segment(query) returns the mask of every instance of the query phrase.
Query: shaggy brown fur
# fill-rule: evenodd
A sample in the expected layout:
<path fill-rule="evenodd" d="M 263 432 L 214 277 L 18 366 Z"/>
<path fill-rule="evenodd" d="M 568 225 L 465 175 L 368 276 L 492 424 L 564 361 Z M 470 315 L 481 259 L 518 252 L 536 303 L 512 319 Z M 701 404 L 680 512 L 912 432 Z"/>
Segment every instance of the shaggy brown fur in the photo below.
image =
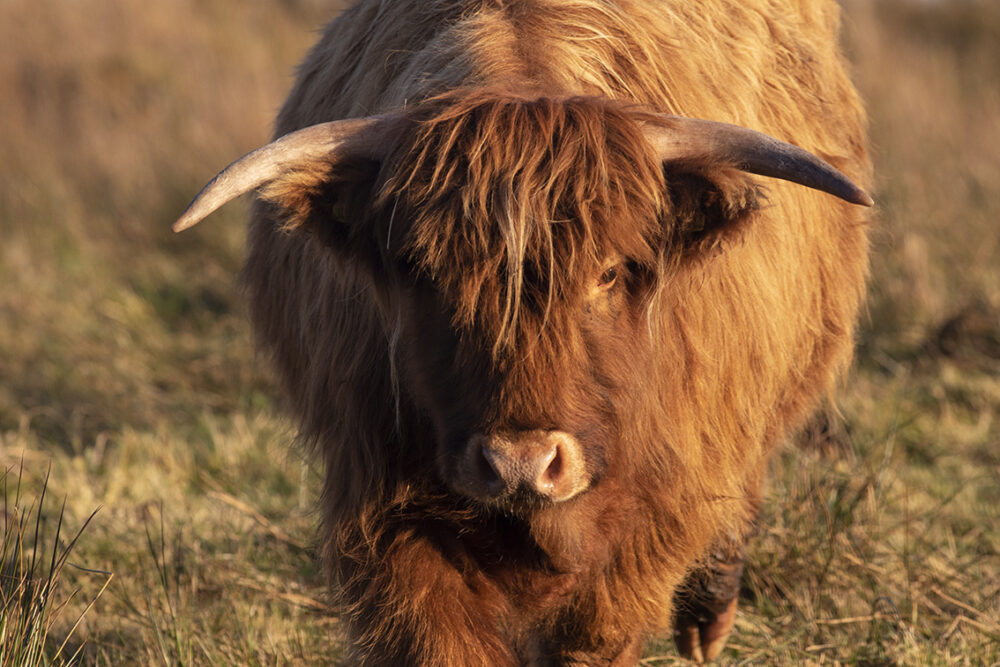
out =
<path fill-rule="evenodd" d="M 276 126 L 278 136 L 317 122 L 406 108 L 382 161 L 307 165 L 269 185 L 255 209 L 244 276 L 259 340 L 273 357 L 306 439 L 325 460 L 323 555 L 341 594 L 359 663 L 447 665 L 628 664 L 637 660 L 644 636 L 670 626 L 674 592 L 715 545 L 740 539 L 754 515 L 768 451 L 809 414 L 847 364 L 866 271 L 866 223 L 857 207 L 785 182 L 762 182 L 712 164 L 659 164 L 641 132 L 652 110 L 733 122 L 797 143 L 832 162 L 864 187 L 870 181 L 862 112 L 836 49 L 837 7 L 833 1 L 691 0 L 364 0 L 333 22 L 305 62 Z M 464 499 L 447 485 L 456 447 L 475 432 L 558 428 L 580 439 L 593 484 L 567 503 L 490 506 Z"/>

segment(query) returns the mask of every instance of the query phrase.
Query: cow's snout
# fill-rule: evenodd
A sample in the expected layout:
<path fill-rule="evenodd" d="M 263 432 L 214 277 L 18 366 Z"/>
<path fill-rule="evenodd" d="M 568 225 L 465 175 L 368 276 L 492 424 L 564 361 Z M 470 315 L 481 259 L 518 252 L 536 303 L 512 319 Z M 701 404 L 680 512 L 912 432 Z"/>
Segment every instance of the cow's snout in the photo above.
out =
<path fill-rule="evenodd" d="M 575 437 L 563 431 L 536 430 L 472 435 L 461 454 L 454 485 L 457 490 L 479 500 L 501 500 L 518 492 L 522 492 L 556 502 L 568 500 L 587 488 L 590 482 L 581 446 Z"/>

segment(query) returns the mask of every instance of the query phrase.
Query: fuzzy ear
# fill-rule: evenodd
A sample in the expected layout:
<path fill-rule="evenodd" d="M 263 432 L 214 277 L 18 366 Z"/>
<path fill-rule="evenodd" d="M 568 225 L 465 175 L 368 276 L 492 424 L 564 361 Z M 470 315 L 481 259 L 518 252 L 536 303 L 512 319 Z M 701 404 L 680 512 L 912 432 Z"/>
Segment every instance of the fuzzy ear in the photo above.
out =
<path fill-rule="evenodd" d="M 670 206 L 663 224 L 668 240 L 685 255 L 692 255 L 713 248 L 725 239 L 738 235 L 759 208 L 764 197 L 755 181 L 745 173 L 731 168 L 701 169 L 679 164 L 667 164 L 664 169 Z"/>
<path fill-rule="evenodd" d="M 348 156 L 335 162 L 325 159 L 299 164 L 292 170 L 285 172 L 259 189 L 256 196 L 270 207 L 270 215 L 281 229 L 289 232 L 300 231 L 312 234 L 325 244 L 336 249 L 353 249 L 357 246 L 375 246 L 374 231 L 369 224 L 375 184 L 380 168 L 380 162 L 366 157 Z"/>

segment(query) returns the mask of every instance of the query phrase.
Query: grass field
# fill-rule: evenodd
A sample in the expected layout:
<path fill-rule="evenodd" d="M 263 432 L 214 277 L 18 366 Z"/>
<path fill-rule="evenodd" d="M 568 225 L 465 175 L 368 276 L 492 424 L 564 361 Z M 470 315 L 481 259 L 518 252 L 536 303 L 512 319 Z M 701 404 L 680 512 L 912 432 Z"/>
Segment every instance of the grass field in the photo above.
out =
<path fill-rule="evenodd" d="M 254 356 L 245 311 L 233 282 L 242 260 L 244 208 L 232 205 L 196 231 L 174 236 L 168 225 L 214 170 L 265 140 L 296 63 L 334 9 L 320 1 L 144 0 L 6 0 L 0 6 L 0 459 L 5 494 L 0 622 L 0 667 L 22 663 L 9 638 L 21 626 L 56 664 L 74 654 L 85 664 L 325 664 L 336 661 L 341 638 L 310 547 L 317 472 L 297 456 L 264 364 Z M 841 419 L 805 434 L 775 459 L 734 635 L 723 661 L 736 664 L 1000 665 L 1000 6 L 992 0 L 941 2 L 845 1 L 845 44 L 871 115 L 879 208 L 869 308 L 862 323 L 856 368 L 840 395 Z M 650 645 L 645 665 L 680 663 L 666 636 Z M 51 582 L 46 575 L 53 552 L 63 564 Z M 99 510 L 67 554 L 70 541 L 94 510 Z M 38 606 L 40 581 L 48 582 L 43 606 Z"/>

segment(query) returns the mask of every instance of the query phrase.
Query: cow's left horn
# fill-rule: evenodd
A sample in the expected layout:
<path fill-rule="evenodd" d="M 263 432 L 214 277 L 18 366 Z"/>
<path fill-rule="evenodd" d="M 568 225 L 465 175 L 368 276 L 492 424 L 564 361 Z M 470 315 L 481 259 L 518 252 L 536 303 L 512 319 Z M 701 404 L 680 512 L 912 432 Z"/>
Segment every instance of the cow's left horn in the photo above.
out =
<path fill-rule="evenodd" d="M 688 160 L 727 165 L 746 172 L 785 180 L 826 192 L 854 204 L 871 206 L 875 203 L 866 193 L 838 170 L 817 156 L 803 149 L 754 130 L 721 122 L 675 116 L 664 116 L 661 122 L 645 126 L 647 137 L 663 161 Z"/>
<path fill-rule="evenodd" d="M 380 139 L 384 136 L 383 127 L 393 117 L 389 116 L 375 116 L 366 118 L 335 121 L 315 125 L 293 132 L 247 154 L 234 162 L 213 178 L 194 199 L 172 227 L 176 233 L 191 227 L 234 198 L 259 187 L 298 167 L 322 160 L 334 161 L 354 156 L 378 159 L 382 152 Z"/>

